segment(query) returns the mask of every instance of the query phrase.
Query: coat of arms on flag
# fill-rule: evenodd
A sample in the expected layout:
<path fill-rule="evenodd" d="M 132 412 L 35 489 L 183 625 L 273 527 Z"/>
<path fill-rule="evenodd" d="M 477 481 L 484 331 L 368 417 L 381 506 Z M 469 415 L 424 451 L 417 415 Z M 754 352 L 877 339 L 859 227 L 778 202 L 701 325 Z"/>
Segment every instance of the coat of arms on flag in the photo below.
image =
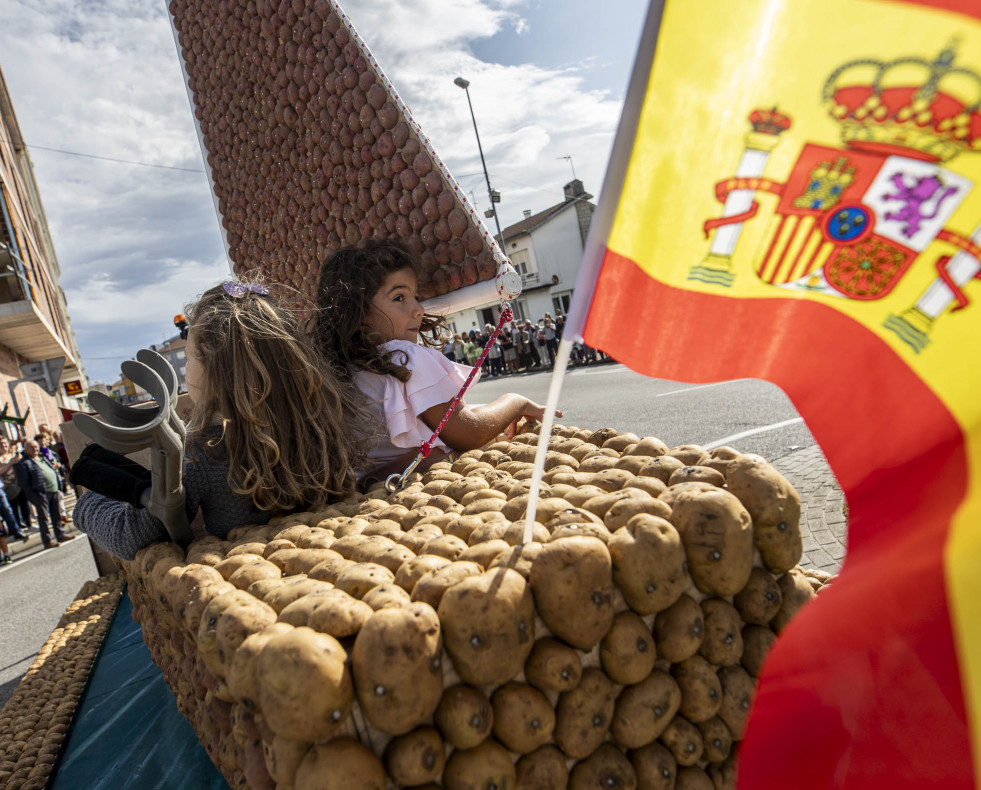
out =
<path fill-rule="evenodd" d="M 957 65 L 954 47 L 947 47 L 934 59 L 906 56 L 887 61 L 864 59 L 844 63 L 827 78 L 820 99 L 841 127 L 843 148 L 805 142 L 785 181 L 764 177 L 767 161 L 793 119 L 776 109 L 756 109 L 748 116 L 751 127 L 735 176 L 717 183 L 716 196 L 724 205 L 722 216 L 705 221 L 705 234 L 714 234 L 707 258 L 690 269 L 689 279 L 729 287 L 737 273 L 731 264 L 744 223 L 754 219 L 760 207 L 755 194 L 765 191 L 779 196 L 772 228 L 756 259 L 755 275 L 772 286 L 854 300 L 875 300 L 887 297 L 912 265 L 935 266 L 936 278 L 913 305 L 897 306 L 884 325 L 918 353 L 928 346 L 930 325 L 948 309 L 957 310 L 970 304 L 963 287 L 981 273 L 981 224 L 969 236 L 946 224 L 976 185 L 944 165 L 956 157 L 977 153 L 981 145 L 981 75 Z M 956 249 L 931 261 L 926 249 L 937 240 Z"/>

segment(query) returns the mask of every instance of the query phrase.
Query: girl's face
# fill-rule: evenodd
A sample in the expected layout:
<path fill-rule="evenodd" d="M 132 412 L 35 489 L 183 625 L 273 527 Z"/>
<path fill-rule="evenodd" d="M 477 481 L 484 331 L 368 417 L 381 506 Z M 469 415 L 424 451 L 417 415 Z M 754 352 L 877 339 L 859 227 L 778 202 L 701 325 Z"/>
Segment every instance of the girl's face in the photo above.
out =
<path fill-rule="evenodd" d="M 417 297 L 417 277 L 411 268 L 404 268 L 389 274 L 371 300 L 371 307 L 367 319 L 367 326 L 387 341 L 399 339 L 415 343 L 418 338 L 424 311 Z"/>
<path fill-rule="evenodd" d="M 203 367 L 194 342 L 194 332 L 193 328 L 189 330 L 185 350 L 186 363 L 185 372 L 185 384 L 189 398 L 195 403 L 199 400 L 203 376 Z"/>

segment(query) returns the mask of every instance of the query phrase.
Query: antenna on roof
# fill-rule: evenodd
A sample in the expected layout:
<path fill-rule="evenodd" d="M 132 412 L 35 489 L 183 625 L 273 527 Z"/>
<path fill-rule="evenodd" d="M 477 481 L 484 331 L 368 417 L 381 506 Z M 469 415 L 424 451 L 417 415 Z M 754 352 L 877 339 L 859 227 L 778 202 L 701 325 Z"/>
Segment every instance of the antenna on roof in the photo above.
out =
<path fill-rule="evenodd" d="M 572 169 L 573 179 L 576 180 L 576 176 L 574 168 L 572 156 L 570 155 L 561 156 L 556 158 L 557 160 L 561 159 L 568 160 L 569 164 Z"/>

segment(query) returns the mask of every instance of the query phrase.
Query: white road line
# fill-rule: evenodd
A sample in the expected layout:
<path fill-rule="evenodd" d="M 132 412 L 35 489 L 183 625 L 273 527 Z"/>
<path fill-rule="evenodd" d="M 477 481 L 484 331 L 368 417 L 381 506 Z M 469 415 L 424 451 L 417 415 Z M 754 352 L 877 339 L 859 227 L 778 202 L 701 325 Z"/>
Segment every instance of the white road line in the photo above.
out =
<path fill-rule="evenodd" d="M 75 532 L 76 537 L 75 541 L 70 541 L 66 544 L 62 544 L 58 549 L 51 549 L 38 551 L 28 556 L 23 557 L 14 560 L 11 564 L 0 566 L 0 574 L 6 571 L 11 570 L 26 563 L 39 558 L 43 555 L 50 551 L 60 550 L 68 546 L 74 545 L 76 542 L 88 544 L 85 533 Z"/>
<path fill-rule="evenodd" d="M 803 418 L 799 417 L 773 424 L 752 429 L 728 436 L 718 440 L 709 443 L 705 443 L 701 445 L 705 450 L 711 450 L 737 440 L 750 436 L 778 429 L 803 422 Z"/>
<path fill-rule="evenodd" d="M 568 371 L 569 375 L 581 376 L 600 375 L 616 372 L 621 372 L 629 369 L 624 365 L 620 364 L 604 370 L 597 370 L 587 371 L 576 368 Z"/>
<path fill-rule="evenodd" d="M 727 385 L 751 380 L 752 379 L 742 379 L 719 382 L 703 385 L 698 385 L 657 394 L 653 397 L 663 397 L 671 395 L 687 393 L 697 390 Z"/>

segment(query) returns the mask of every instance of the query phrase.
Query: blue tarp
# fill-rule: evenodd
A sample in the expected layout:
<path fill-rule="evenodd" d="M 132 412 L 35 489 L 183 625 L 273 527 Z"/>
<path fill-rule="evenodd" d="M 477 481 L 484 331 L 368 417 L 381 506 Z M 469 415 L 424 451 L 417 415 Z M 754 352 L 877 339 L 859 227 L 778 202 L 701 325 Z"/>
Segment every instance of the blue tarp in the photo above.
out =
<path fill-rule="evenodd" d="M 49 786 L 53 790 L 142 790 L 179 788 L 183 790 L 228 790 L 228 784 L 211 762 L 188 721 L 177 709 L 175 700 L 143 641 L 139 625 L 132 620 L 132 606 L 128 594 L 124 593 L 93 669 L 74 724 L 68 734 L 61 761 Z"/>

